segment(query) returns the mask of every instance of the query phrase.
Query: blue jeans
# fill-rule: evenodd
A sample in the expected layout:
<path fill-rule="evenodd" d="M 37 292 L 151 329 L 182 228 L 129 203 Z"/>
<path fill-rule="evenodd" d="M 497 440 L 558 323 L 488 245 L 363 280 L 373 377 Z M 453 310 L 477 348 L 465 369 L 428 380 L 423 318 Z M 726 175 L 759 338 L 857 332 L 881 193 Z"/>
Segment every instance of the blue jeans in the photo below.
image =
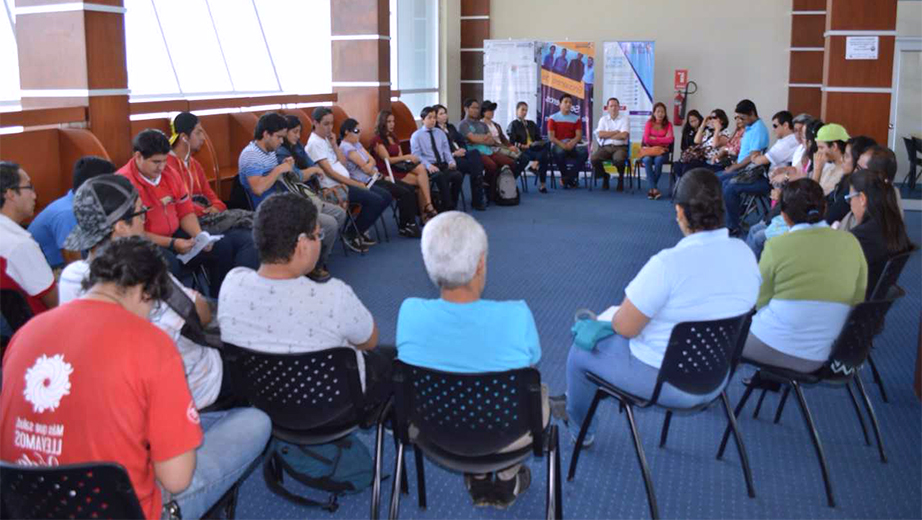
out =
<path fill-rule="evenodd" d="M 751 226 L 746 239 L 746 243 L 753 251 L 758 261 L 760 259 L 766 240 L 766 228 L 769 226 L 763 221 L 761 221 Z"/>
<path fill-rule="evenodd" d="M 357 229 L 363 233 L 374 224 L 384 210 L 389 207 L 393 199 L 390 193 L 385 189 L 378 186 L 373 186 L 370 190 L 368 189 L 355 187 L 350 185 L 348 188 L 349 203 L 357 203 L 361 205 L 361 211 L 355 220 Z"/>
<path fill-rule="evenodd" d="M 730 180 L 741 173 L 740 171 L 727 172 L 725 169 L 720 171 L 716 172 L 716 174 L 723 187 L 726 187 Z"/>
<path fill-rule="evenodd" d="M 565 150 L 555 144 L 551 148 L 551 155 L 559 170 L 564 184 L 571 185 L 578 182 L 578 176 L 588 159 L 588 149 L 584 146 L 576 146 L 571 150 Z"/>
<path fill-rule="evenodd" d="M 642 160 L 646 172 L 649 189 L 657 189 L 659 179 L 661 177 L 663 165 L 666 159 L 666 155 L 664 154 L 653 157 L 651 156 L 645 156 Z"/>
<path fill-rule="evenodd" d="M 598 342 L 592 351 L 587 351 L 573 345 L 570 350 L 567 363 L 567 413 L 569 417 L 568 427 L 575 438 L 592 402 L 597 387 L 586 379 L 586 372 L 591 371 L 605 380 L 623 390 L 641 398 L 651 398 L 655 386 L 659 370 L 635 358 L 630 351 L 629 340 L 616 334 Z M 668 384 L 664 384 L 657 402 L 668 407 L 689 408 L 714 399 L 723 389 L 724 385 L 710 395 L 696 395 L 683 392 Z M 589 433 L 594 433 L 594 428 L 590 425 Z"/>
<path fill-rule="evenodd" d="M 165 491 L 163 495 L 164 503 L 174 499 L 179 505 L 183 519 L 199 519 L 236 483 L 263 451 L 270 437 L 271 431 L 271 421 L 265 413 L 255 408 L 235 408 L 230 410 L 204 413 L 200 415 L 201 425 L 204 432 L 204 438 L 201 445 L 196 451 L 196 465 L 190 485 L 182 492 L 171 497 Z"/>
<path fill-rule="evenodd" d="M 741 199 L 743 194 L 759 194 L 768 195 L 771 191 L 771 186 L 765 177 L 760 177 L 754 182 L 745 184 L 735 183 L 728 181 L 723 184 L 723 192 L 726 209 L 726 226 L 731 230 L 736 230 L 740 228 Z"/>

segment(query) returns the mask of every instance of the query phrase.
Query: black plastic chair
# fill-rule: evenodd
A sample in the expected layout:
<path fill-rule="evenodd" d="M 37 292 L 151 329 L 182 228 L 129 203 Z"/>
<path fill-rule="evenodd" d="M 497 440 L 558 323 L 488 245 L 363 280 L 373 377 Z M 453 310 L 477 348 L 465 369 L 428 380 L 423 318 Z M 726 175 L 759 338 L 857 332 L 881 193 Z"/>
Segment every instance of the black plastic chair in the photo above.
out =
<path fill-rule="evenodd" d="M 906 148 L 909 164 L 909 169 L 904 178 L 904 184 L 907 188 L 907 192 L 910 193 L 915 190 L 916 185 L 918 178 L 918 170 L 920 163 L 919 155 L 922 154 L 922 140 L 912 137 L 903 137 L 904 144 Z"/>
<path fill-rule="evenodd" d="M 390 519 L 397 519 L 399 509 L 398 484 L 403 480 L 404 454 L 406 445 L 414 445 L 419 507 L 425 509 L 427 505 L 423 456 L 427 457 L 444 467 L 455 471 L 479 474 L 496 472 L 522 462 L 531 456 L 542 457 L 547 452 L 548 489 L 547 494 L 547 518 L 563 518 L 560 478 L 559 441 L 556 425 L 543 426 L 540 372 L 533 368 L 477 374 L 451 373 L 422 368 L 396 361 L 394 376 L 395 388 L 394 407 L 395 429 L 398 445 L 395 465 L 396 471 L 390 508 Z M 501 451 L 530 432 L 533 440 L 531 444 L 517 450 Z M 409 431 L 411 424 L 419 433 L 411 439 Z"/>
<path fill-rule="evenodd" d="M 771 200 L 768 194 L 752 193 L 746 193 L 741 196 L 740 228 L 743 232 L 747 232 L 752 225 L 764 219 L 767 214 L 771 211 Z"/>
<path fill-rule="evenodd" d="M 669 166 L 670 186 L 669 190 L 672 194 L 676 181 L 674 171 L 674 152 L 675 142 L 669 145 L 666 155 L 666 159 L 663 164 L 663 167 Z M 638 189 L 640 189 L 640 172 L 645 170 L 641 156 L 634 159 L 633 166 L 633 172 L 636 177 L 638 185 Z M 631 191 L 633 194 L 633 178 L 629 175 L 628 177 L 630 185 Z"/>
<path fill-rule="evenodd" d="M 887 299 L 894 287 L 896 287 L 900 275 L 913 251 L 909 251 L 895 256 L 889 259 L 882 270 L 875 286 L 870 294 L 869 301 Z M 889 403 L 888 397 L 881 377 L 875 364 L 871 352 L 868 355 L 868 364 L 871 370 L 873 378 L 879 389 L 883 402 Z M 875 334 L 875 336 L 883 331 L 885 320 L 882 319 L 878 330 Z"/>
<path fill-rule="evenodd" d="M 865 436 L 866 444 L 870 445 L 863 419 L 849 383 L 853 381 L 862 397 L 866 410 L 871 420 L 881 461 L 887 463 L 877 418 L 860 378 L 855 376 L 867 358 L 871 345 L 871 340 L 884 316 L 895 299 L 879 300 L 864 302 L 852 308 L 842 330 L 833 344 L 831 354 L 825 365 L 813 373 L 803 373 L 744 360 L 759 369 L 749 384 L 734 412 L 738 417 L 754 389 L 764 386 L 762 382 L 788 385 L 781 399 L 775 421 L 779 419 L 790 388 L 794 388 L 806 427 L 810 433 L 819 462 L 824 481 L 828 505 L 835 508 L 835 502 L 824 453 L 812 416 L 802 390 L 802 385 L 826 384 L 846 387 Z M 717 456 L 721 458 L 727 443 L 729 430 L 725 430 Z"/>
<path fill-rule="evenodd" d="M 252 201 L 249 196 L 246 190 L 242 184 L 239 175 L 234 175 L 232 183 L 232 187 L 229 200 L 227 204 L 228 208 L 235 209 L 254 210 Z"/>
<path fill-rule="evenodd" d="M 687 322 L 679 323 L 673 328 L 650 399 L 644 399 L 624 391 L 591 372 L 586 372 L 586 378 L 598 388 L 577 436 L 566 480 L 571 481 L 576 474 L 576 467 L 586 434 L 601 400 L 610 397 L 618 400 L 621 410 L 627 412 L 627 418 L 647 492 L 647 499 L 650 505 L 650 515 L 654 518 L 659 518 L 659 508 L 653 488 L 653 482 L 634 419 L 634 407 L 645 408 L 656 406 L 666 409 L 666 417 L 660 437 L 660 449 L 665 445 L 673 412 L 699 412 L 711 406 L 717 399 L 712 400 L 690 408 L 675 408 L 663 405 L 658 402 L 664 383 L 668 383 L 679 390 L 690 394 L 707 395 L 721 387 L 720 397 L 729 427 L 733 432 L 743 469 L 743 476 L 746 480 L 746 489 L 751 499 L 756 496 L 745 446 L 737 428 L 734 416 L 730 414 L 730 403 L 723 389 L 733 376 L 740 357 L 752 317 L 752 311 L 738 316 L 720 320 Z"/>
<path fill-rule="evenodd" d="M 225 353 L 237 372 L 235 380 L 242 382 L 237 394 L 247 399 L 252 405 L 268 414 L 272 422 L 272 436 L 287 442 L 302 445 L 313 445 L 329 443 L 353 433 L 367 419 L 355 350 L 345 347 L 334 348 L 316 352 L 292 354 L 274 354 L 259 352 L 225 343 Z M 377 518 L 377 499 L 380 489 L 380 464 L 382 452 L 383 420 L 387 410 L 386 406 L 376 418 L 376 440 L 374 460 L 373 497 L 370 517 Z M 338 508 L 335 498 L 324 507 L 331 512 Z"/>
<path fill-rule="evenodd" d="M 29 467 L 0 462 L 0 482 L 3 517 L 22 519 L 57 518 L 144 519 L 144 514 L 125 468 L 115 463 L 92 463 L 45 467 Z"/>

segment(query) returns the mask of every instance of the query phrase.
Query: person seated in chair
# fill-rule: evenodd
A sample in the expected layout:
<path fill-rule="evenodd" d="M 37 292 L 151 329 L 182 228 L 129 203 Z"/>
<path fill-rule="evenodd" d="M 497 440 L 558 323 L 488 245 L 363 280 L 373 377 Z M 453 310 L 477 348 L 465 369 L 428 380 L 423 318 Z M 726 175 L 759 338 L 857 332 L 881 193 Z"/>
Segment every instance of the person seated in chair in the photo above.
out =
<path fill-rule="evenodd" d="M 362 386 L 368 408 L 375 408 L 389 398 L 392 392 L 391 373 L 396 350 L 392 347 L 378 347 L 378 329 L 371 314 L 347 284 L 334 277 L 321 284 L 303 276 L 313 270 L 319 256 L 322 233 L 318 223 L 316 207 L 301 196 L 291 193 L 284 193 L 269 198 L 260 205 L 255 215 L 253 232 L 260 258 L 259 269 L 235 268 L 228 276 L 226 289 L 219 297 L 218 318 L 223 342 L 260 352 L 281 353 L 315 352 L 345 346 L 355 349 Z"/>
<path fill-rule="evenodd" d="M 582 123 L 580 117 L 572 113 L 573 97 L 569 94 L 563 94 L 559 100 L 559 111 L 549 117 L 547 123 L 548 138 L 551 144 L 551 156 L 561 173 L 563 188 L 568 189 L 578 188 L 578 175 L 588 158 L 587 147 L 579 145 L 582 138 Z"/>
<path fill-rule="evenodd" d="M 675 138 L 673 126 L 667 117 L 665 104 L 658 102 L 654 105 L 652 114 L 646 123 L 642 141 L 643 150 L 646 154 L 641 158 L 646 172 L 649 188 L 647 193 L 648 199 L 658 199 L 663 195 L 658 189 L 658 183 L 662 173 L 663 166 L 670 157 Z"/>
<path fill-rule="evenodd" d="M 204 266 L 208 273 L 212 294 L 218 294 L 227 272 L 234 267 L 237 260 L 235 248 L 240 246 L 232 241 L 222 239 L 206 247 L 186 263 L 180 261 L 176 255 L 189 253 L 193 248 L 196 238 L 203 232 L 188 191 L 179 173 L 167 164 L 171 149 L 168 137 L 160 130 L 146 129 L 135 136 L 133 143 L 134 155 L 117 173 L 128 178 L 139 194 L 143 204 L 148 210 L 145 225 L 146 237 L 163 249 L 163 253 L 169 263 L 171 273 L 181 279 L 195 269 Z M 252 263 L 256 257 L 243 257 Z"/>
<path fill-rule="evenodd" d="M 405 363 L 447 372 L 476 373 L 512 370 L 533 366 L 540 360 L 541 348 L 533 315 L 525 301 L 492 301 L 481 298 L 486 281 L 488 242 L 485 230 L 473 217 L 465 213 L 453 211 L 440 214 L 424 227 L 422 238 L 422 256 L 429 278 L 440 291 L 439 299 L 408 298 L 401 304 L 397 325 L 397 358 Z M 466 475 L 465 482 L 476 506 L 508 507 L 528 488 L 531 479 L 529 467 L 518 464 L 497 472 L 495 481 L 487 475 Z M 507 449 L 512 450 L 527 446 L 531 439 L 530 434 Z M 546 409 L 543 418 L 546 424 L 549 417 Z M 542 388 L 542 394 L 546 399 L 546 389 Z"/>
<path fill-rule="evenodd" d="M 44 208 L 32 221 L 28 226 L 28 230 L 39 244 L 45 257 L 52 269 L 57 270 L 61 269 L 68 263 L 80 258 L 79 251 L 68 251 L 64 249 L 64 243 L 70 233 L 76 225 L 73 209 L 73 203 L 74 195 L 81 185 L 88 180 L 99 175 L 116 173 L 116 166 L 102 157 L 92 156 L 83 156 L 75 162 L 73 172 L 73 187 L 62 197 L 54 201 Z"/>
<path fill-rule="evenodd" d="M 449 121 L 448 111 L 445 106 L 438 104 L 432 107 L 436 110 L 437 128 L 443 130 L 448 138 L 449 145 L 452 155 L 458 166 L 458 170 L 469 177 L 471 196 L 471 206 L 478 211 L 486 210 L 484 195 L 484 165 L 479 151 L 467 147 L 465 139 Z"/>
<path fill-rule="evenodd" d="M 54 274 L 44 257 L 41 248 L 28 231 L 21 225 L 33 216 L 37 197 L 35 187 L 27 173 L 16 162 L 0 161 L 0 284 L 4 288 L 14 289 L 22 295 L 28 303 L 33 316 L 58 305 L 58 292 Z"/>
<path fill-rule="evenodd" d="M 750 99 L 743 99 L 735 106 L 735 120 L 739 131 L 743 132 L 738 143 L 739 148 L 734 162 L 721 172 L 718 172 L 718 177 L 723 184 L 740 173 L 743 169 L 747 167 L 759 151 L 759 153 L 768 148 L 769 136 L 767 128 L 759 117 L 755 104 Z M 736 137 L 735 135 L 727 146 L 732 146 Z"/>
<path fill-rule="evenodd" d="M 370 143 L 370 147 L 375 157 L 378 170 L 383 174 L 389 171 L 393 174 L 394 180 L 416 187 L 422 221 L 424 223 L 437 214 L 431 195 L 431 184 L 428 170 L 423 166 L 419 158 L 412 153 L 404 154 L 401 143 L 395 132 L 396 124 L 396 118 L 390 110 L 382 110 L 377 115 L 373 138 Z"/>
<path fill-rule="evenodd" d="M 759 264 L 762 279 L 757 308 L 743 352 L 744 358 L 760 363 L 806 373 L 816 371 L 828 361 L 832 345 L 845 323 L 851 307 L 864 301 L 868 277 L 868 267 L 861 246 L 853 234 L 832 230 L 823 219 L 826 203 L 822 188 L 813 180 L 804 178 L 788 183 L 782 191 L 781 214 L 791 230 L 766 242 Z"/>
<path fill-rule="evenodd" d="M 456 207 L 462 189 L 463 175 L 457 170 L 457 164 L 451 151 L 447 135 L 443 132 L 436 129 L 436 110 L 432 107 L 424 107 L 421 111 L 420 116 L 424 125 L 412 134 L 410 140 L 411 153 L 418 157 L 439 189 L 440 212 L 450 211 Z"/>
<path fill-rule="evenodd" d="M 724 224 L 724 209 L 720 182 L 712 171 L 699 167 L 686 173 L 678 183 L 675 198 L 676 221 L 684 236 L 676 246 L 663 250 L 651 257 L 625 289 L 625 297 L 610 323 L 614 334 L 597 342 L 590 351 L 575 344 L 571 347 L 567 364 L 566 414 L 571 437 L 575 440 L 597 388 L 586 379 L 586 372 L 591 371 L 618 388 L 644 399 L 651 398 L 673 328 L 680 322 L 716 320 L 739 316 L 751 310 L 756 301 L 760 282 L 758 267 L 751 250 L 741 241 L 730 238 Z M 686 408 L 708 402 L 718 395 L 720 390 L 705 396 L 690 394 L 666 384 L 658 397 L 662 405 Z M 595 440 L 591 426 L 582 446 L 587 447 Z M 675 270 L 676 265 L 687 267 Z"/>
<path fill-rule="evenodd" d="M 623 182 L 625 170 L 625 163 L 629 156 L 628 144 L 630 137 L 630 124 L 628 114 L 620 112 L 620 101 L 613 97 L 608 99 L 606 106 L 606 113 L 600 117 L 595 133 L 599 146 L 593 153 L 590 160 L 593 170 L 593 175 L 597 178 L 601 178 L 603 182 L 602 190 L 610 190 L 610 176 L 604 171 L 603 162 L 610 161 L 617 170 L 619 177 L 616 191 L 623 191 Z"/>
<path fill-rule="evenodd" d="M 527 163 L 527 167 L 538 176 L 540 193 L 547 193 L 546 184 L 546 178 L 549 161 L 547 141 L 541 139 L 539 130 L 535 122 L 526 119 L 528 112 L 528 104 L 521 100 L 516 107 L 516 119 L 509 123 L 507 130 L 510 143 L 518 148 Z"/>
<path fill-rule="evenodd" d="M 115 239 L 94 254 L 83 286 L 87 292 L 80 298 L 29 321 L 13 339 L 4 361 L 2 393 L 0 400 L 0 458 L 7 462 L 33 466 L 115 462 L 125 467 L 146 519 L 162 518 L 165 504 L 174 500 L 185 518 L 200 518 L 248 469 L 268 442 L 271 425 L 266 414 L 251 408 L 217 416 L 199 415 L 184 377 L 180 357 L 169 337 L 146 320 L 158 301 L 169 299 L 171 286 L 162 248 L 139 236 Z M 55 426 L 58 432 L 42 436 L 23 426 L 31 423 Z M 30 437 L 28 444 L 14 440 Z M 132 212 L 138 207 L 133 204 L 127 211 Z"/>
<path fill-rule="evenodd" d="M 481 119 L 481 105 L 478 100 L 470 98 L 464 101 L 462 119 L 458 125 L 458 132 L 465 138 L 468 150 L 475 150 L 479 153 L 484 169 L 484 178 L 487 186 L 488 200 L 494 200 L 498 175 L 502 169 L 507 168 L 516 176 L 515 160 L 500 153 L 494 153 L 493 146 L 499 143 L 493 137 L 487 125 Z"/>

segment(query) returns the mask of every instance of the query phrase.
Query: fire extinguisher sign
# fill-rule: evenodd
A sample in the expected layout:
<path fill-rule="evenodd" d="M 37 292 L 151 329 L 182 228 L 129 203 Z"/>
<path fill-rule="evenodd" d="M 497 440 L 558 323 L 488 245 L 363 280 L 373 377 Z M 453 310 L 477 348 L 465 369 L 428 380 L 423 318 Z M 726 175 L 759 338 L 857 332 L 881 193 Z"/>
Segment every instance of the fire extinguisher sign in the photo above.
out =
<path fill-rule="evenodd" d="M 688 83 L 688 69 L 676 69 L 674 77 L 675 90 L 684 90 Z"/>

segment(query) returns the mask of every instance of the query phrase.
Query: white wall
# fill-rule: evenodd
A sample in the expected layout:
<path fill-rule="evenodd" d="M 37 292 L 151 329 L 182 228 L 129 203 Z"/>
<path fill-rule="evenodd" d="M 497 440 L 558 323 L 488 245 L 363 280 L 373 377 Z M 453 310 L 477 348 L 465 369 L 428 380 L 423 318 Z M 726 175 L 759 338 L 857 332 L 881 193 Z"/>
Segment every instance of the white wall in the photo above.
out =
<path fill-rule="evenodd" d="M 922 37 L 922 1 L 916 0 L 899 0 L 897 4 L 897 35 L 900 37 Z"/>

